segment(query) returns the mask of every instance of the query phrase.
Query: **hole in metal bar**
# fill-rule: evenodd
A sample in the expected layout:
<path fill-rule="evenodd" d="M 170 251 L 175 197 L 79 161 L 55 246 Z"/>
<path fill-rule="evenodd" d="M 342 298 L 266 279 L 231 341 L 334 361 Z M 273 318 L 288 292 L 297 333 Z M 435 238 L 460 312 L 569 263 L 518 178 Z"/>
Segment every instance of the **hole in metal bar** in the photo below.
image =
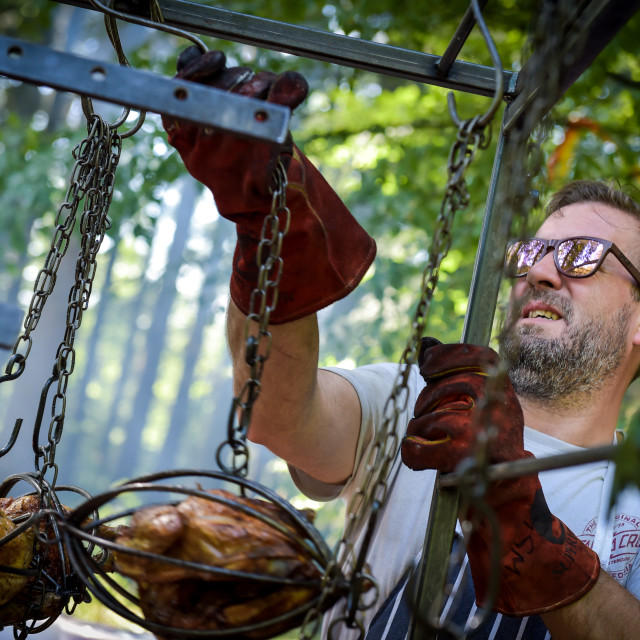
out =
<path fill-rule="evenodd" d="M 263 122 L 267 120 L 268 119 L 268 115 L 266 111 L 263 110 L 259 110 L 255 112 L 254 116 L 255 120 L 259 122 Z"/>
<path fill-rule="evenodd" d="M 106 70 L 102 67 L 94 67 L 90 73 L 92 79 L 97 82 L 103 82 L 106 78 Z"/>
<path fill-rule="evenodd" d="M 186 100 L 188 97 L 188 93 L 187 89 L 183 88 L 179 88 L 175 90 L 174 95 L 176 99 L 181 100 Z"/>
<path fill-rule="evenodd" d="M 13 46 L 10 46 L 7 52 L 8 53 L 8 57 L 12 59 L 18 59 L 22 57 L 23 53 L 23 51 L 21 47 L 16 45 L 11 45 Z"/>

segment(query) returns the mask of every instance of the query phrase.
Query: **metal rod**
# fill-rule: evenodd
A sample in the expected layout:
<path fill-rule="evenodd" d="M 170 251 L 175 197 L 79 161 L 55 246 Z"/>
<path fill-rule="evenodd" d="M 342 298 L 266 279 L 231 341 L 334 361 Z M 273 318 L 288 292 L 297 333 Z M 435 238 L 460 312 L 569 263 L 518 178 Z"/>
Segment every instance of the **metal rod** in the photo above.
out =
<path fill-rule="evenodd" d="M 465 13 L 449 45 L 440 60 L 436 65 L 436 72 L 439 77 L 446 77 L 475 25 L 476 21 L 472 8 L 470 6 Z M 478 4 L 481 11 L 489 0 L 480 0 Z"/>
<path fill-rule="evenodd" d="M 136 109 L 155 112 L 230 132 L 236 135 L 281 145 L 286 139 L 290 117 L 289 108 L 248 98 L 197 84 L 165 77 L 161 75 L 60 52 L 14 38 L 0 36 L 0 74 L 11 78 L 75 93 Z"/>
<path fill-rule="evenodd" d="M 444 486 L 437 480 L 429 516 L 429 525 L 426 532 L 421 560 L 415 581 L 416 591 L 414 597 L 415 609 L 420 612 L 422 619 L 438 618 L 442 607 L 442 601 L 458 510 L 459 494 L 456 487 Z M 438 632 L 435 625 L 427 627 L 412 616 L 408 636 L 410 640 L 435 640 Z M 443 475 L 438 472 L 438 479 Z"/>
<path fill-rule="evenodd" d="M 502 126 L 498 138 L 485 209 L 485 215 L 479 241 L 470 288 L 469 299 L 462 332 L 462 341 L 485 346 L 489 343 L 502 274 L 503 257 L 508 238 L 511 220 L 505 218 L 505 212 L 496 210 L 496 197 L 505 153 L 506 135 Z M 508 109 L 504 109 L 503 120 L 508 117 Z"/>
<path fill-rule="evenodd" d="M 529 458 L 511 462 L 500 463 L 487 467 L 485 476 L 483 473 L 482 479 L 491 482 L 507 479 L 511 479 L 527 475 L 537 474 L 538 472 L 614 459 L 618 448 L 615 444 L 585 449 L 581 451 L 555 455 L 543 458 Z M 466 484 L 476 484 L 471 474 L 453 472 L 449 474 L 442 475 L 438 480 L 441 487 L 456 487 Z"/>
<path fill-rule="evenodd" d="M 321 30 L 289 24 L 180 0 L 158 0 L 166 24 L 200 34 L 284 52 L 308 58 L 411 80 L 484 96 L 493 96 L 495 84 L 494 68 L 460 61 L 453 63 L 445 79 L 436 72 L 436 64 L 441 60 L 439 56 L 405 49 L 380 43 L 367 41 Z M 130 0 L 119 0 L 115 6 L 118 10 L 138 16 L 144 15 L 143 3 L 137 3 Z M 88 9 L 96 9 L 89 0 L 55 0 L 61 3 Z M 515 87 L 515 72 L 503 71 L 504 82 L 507 92 Z"/>

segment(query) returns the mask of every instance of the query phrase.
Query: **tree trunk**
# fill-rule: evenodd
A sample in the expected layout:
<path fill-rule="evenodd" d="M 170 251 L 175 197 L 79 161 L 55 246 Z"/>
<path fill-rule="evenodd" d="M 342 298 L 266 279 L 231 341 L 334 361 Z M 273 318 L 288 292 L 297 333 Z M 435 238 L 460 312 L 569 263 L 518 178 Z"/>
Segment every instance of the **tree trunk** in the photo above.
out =
<path fill-rule="evenodd" d="M 192 180 L 186 180 L 181 188 L 182 196 L 175 213 L 176 219 L 176 228 L 160 290 L 152 316 L 152 323 L 146 336 L 145 365 L 135 398 L 132 413 L 125 429 L 126 435 L 118 457 L 116 472 L 117 477 L 127 477 L 136 470 L 140 456 L 141 438 L 146 423 L 148 411 L 153 399 L 153 388 L 168 327 L 168 319 L 176 294 L 176 282 L 179 268 L 188 237 L 190 223 L 198 191 Z"/>

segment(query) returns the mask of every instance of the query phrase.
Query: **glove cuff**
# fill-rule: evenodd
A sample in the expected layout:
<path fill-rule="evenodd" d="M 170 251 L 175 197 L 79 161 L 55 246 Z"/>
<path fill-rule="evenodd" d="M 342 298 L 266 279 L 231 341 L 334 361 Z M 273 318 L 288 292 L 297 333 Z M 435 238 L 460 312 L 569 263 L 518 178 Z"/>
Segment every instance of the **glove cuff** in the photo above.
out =
<path fill-rule="evenodd" d="M 283 265 L 278 291 L 277 305 L 270 317 L 270 322 L 274 324 L 289 322 L 311 314 L 346 296 L 358 285 L 375 257 L 376 249 L 375 242 L 359 224 L 312 163 L 294 146 L 287 174 L 286 202 L 291 214 L 289 229 L 283 240 L 281 254 Z M 236 225 L 238 240 L 235 252 L 230 287 L 231 298 L 244 314 L 249 313 L 251 295 L 256 286 L 258 273 L 257 253 L 264 216 L 257 213 L 236 218 Z"/>
<path fill-rule="evenodd" d="M 499 482 L 490 490 L 490 494 L 498 495 L 498 507 L 489 496 L 489 502 L 495 511 L 500 526 L 501 544 L 499 563 L 500 570 L 498 594 L 491 609 L 507 615 L 525 616 L 549 612 L 574 602 L 590 590 L 597 580 L 600 569 L 599 556 L 588 547 L 559 519 L 550 513 L 537 475 Z M 469 563 L 474 581 L 477 602 L 481 606 L 487 603 L 489 595 L 489 578 L 492 570 L 491 555 L 492 529 L 485 520 L 479 518 L 479 523 L 471 535 L 468 546 Z M 502 499 L 518 492 L 520 499 Z"/>

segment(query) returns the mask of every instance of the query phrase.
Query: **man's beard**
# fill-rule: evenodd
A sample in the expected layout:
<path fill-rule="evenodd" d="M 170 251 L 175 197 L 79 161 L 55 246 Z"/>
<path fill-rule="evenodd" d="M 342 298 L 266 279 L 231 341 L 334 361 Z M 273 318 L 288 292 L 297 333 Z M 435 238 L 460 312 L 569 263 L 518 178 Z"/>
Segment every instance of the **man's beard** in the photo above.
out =
<path fill-rule="evenodd" d="M 545 400 L 558 406 L 570 406 L 582 401 L 585 394 L 594 392 L 601 388 L 621 364 L 625 350 L 632 305 L 627 303 L 614 315 L 576 320 L 572 302 L 552 292 L 532 292 L 524 299 L 518 300 L 499 337 L 500 353 L 507 365 L 510 378 L 518 395 L 534 399 Z M 523 307 L 530 299 L 540 300 L 549 304 L 562 312 L 566 327 L 561 338 L 545 338 L 541 327 L 529 325 L 515 328 Z"/>

